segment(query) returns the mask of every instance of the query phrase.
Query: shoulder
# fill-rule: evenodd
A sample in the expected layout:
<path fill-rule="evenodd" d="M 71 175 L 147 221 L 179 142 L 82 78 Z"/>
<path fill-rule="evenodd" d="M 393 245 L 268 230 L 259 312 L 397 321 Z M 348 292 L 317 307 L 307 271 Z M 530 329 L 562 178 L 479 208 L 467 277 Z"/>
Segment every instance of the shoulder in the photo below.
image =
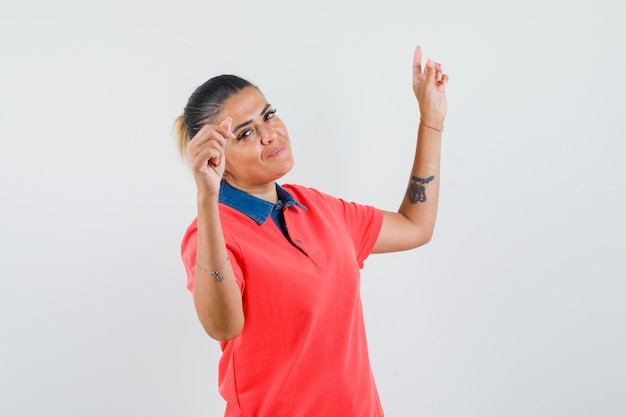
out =
<path fill-rule="evenodd" d="M 290 193 L 297 201 L 310 209 L 314 207 L 315 211 L 330 212 L 344 216 L 356 216 L 356 218 L 360 218 L 372 216 L 380 216 L 382 219 L 382 211 L 372 206 L 365 204 L 361 204 L 330 195 L 313 188 L 292 184 L 286 184 L 281 186 Z"/>

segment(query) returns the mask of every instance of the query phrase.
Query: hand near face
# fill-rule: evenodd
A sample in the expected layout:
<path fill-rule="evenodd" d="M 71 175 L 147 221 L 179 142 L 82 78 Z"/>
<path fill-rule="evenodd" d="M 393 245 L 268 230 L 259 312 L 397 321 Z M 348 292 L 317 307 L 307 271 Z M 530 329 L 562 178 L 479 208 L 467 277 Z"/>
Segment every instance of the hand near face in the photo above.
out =
<path fill-rule="evenodd" d="M 193 137 L 188 146 L 187 152 L 189 164 L 192 170 L 199 192 L 205 192 L 215 196 L 219 193 L 220 183 L 224 174 L 225 166 L 225 148 L 227 140 L 234 138 L 231 128 L 232 119 L 228 118 L 218 125 L 207 124 Z"/>
<path fill-rule="evenodd" d="M 449 79 L 448 75 L 443 73 L 441 64 L 436 63 L 429 59 L 426 62 L 424 70 L 422 70 L 422 54 L 421 47 L 419 46 L 415 49 L 413 64 L 413 89 L 419 104 L 421 116 L 424 121 L 435 126 L 442 126 L 447 112 L 447 104 L 445 92 L 445 87 Z"/>

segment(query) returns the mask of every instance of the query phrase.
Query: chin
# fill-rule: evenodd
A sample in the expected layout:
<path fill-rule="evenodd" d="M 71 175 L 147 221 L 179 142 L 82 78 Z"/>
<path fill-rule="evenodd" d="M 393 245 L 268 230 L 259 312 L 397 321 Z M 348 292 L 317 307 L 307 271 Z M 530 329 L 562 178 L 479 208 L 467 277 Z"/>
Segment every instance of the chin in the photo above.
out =
<path fill-rule="evenodd" d="M 289 164 L 285 164 L 285 165 L 282 170 L 281 170 L 277 173 L 281 176 L 279 178 L 283 177 L 289 173 L 293 167 L 293 159 Z"/>
<path fill-rule="evenodd" d="M 294 162 L 292 158 L 288 163 L 286 162 L 281 168 L 281 169 L 276 171 L 277 177 L 277 179 L 281 178 L 289 173 L 292 169 L 294 165 Z"/>

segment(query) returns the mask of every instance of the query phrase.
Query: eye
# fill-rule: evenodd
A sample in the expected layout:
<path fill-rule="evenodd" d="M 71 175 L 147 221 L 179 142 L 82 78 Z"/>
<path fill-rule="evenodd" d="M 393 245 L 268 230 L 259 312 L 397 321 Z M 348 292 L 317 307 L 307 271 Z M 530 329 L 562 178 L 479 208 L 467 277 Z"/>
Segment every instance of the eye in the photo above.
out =
<path fill-rule="evenodd" d="M 238 135 L 237 139 L 240 140 L 244 139 L 249 136 L 252 132 L 252 130 L 250 129 L 245 129 Z"/>
<path fill-rule="evenodd" d="M 266 121 L 272 119 L 275 115 L 277 110 L 275 109 L 274 109 L 265 114 L 265 119 Z"/>

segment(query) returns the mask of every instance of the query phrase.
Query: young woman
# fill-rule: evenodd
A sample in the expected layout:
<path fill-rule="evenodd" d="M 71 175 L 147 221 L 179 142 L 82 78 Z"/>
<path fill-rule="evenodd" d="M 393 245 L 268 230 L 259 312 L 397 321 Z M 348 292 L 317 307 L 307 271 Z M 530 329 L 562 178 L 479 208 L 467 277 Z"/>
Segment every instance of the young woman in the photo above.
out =
<path fill-rule="evenodd" d="M 256 86 L 236 76 L 225 75 L 212 78 L 195 90 L 175 124 L 179 148 L 191 166 L 197 187 L 197 216 L 187 230 L 182 243 L 182 255 L 199 320 L 208 334 L 220 342 L 223 352 L 219 368 L 219 390 L 227 403 L 225 416 L 312 417 L 377 417 L 383 414 L 369 362 L 359 290 L 360 270 L 369 254 L 407 250 L 427 243 L 433 234 L 438 204 L 441 133 L 447 110 L 445 89 L 448 79 L 439 64 L 428 60 L 423 70 L 420 47 L 415 50 L 413 66 L 413 89 L 419 104 L 421 119 L 418 129 L 416 150 L 407 188 L 398 212 L 390 212 L 341 200 L 307 187 L 277 183 L 294 165 L 288 131 L 275 110 Z"/>

